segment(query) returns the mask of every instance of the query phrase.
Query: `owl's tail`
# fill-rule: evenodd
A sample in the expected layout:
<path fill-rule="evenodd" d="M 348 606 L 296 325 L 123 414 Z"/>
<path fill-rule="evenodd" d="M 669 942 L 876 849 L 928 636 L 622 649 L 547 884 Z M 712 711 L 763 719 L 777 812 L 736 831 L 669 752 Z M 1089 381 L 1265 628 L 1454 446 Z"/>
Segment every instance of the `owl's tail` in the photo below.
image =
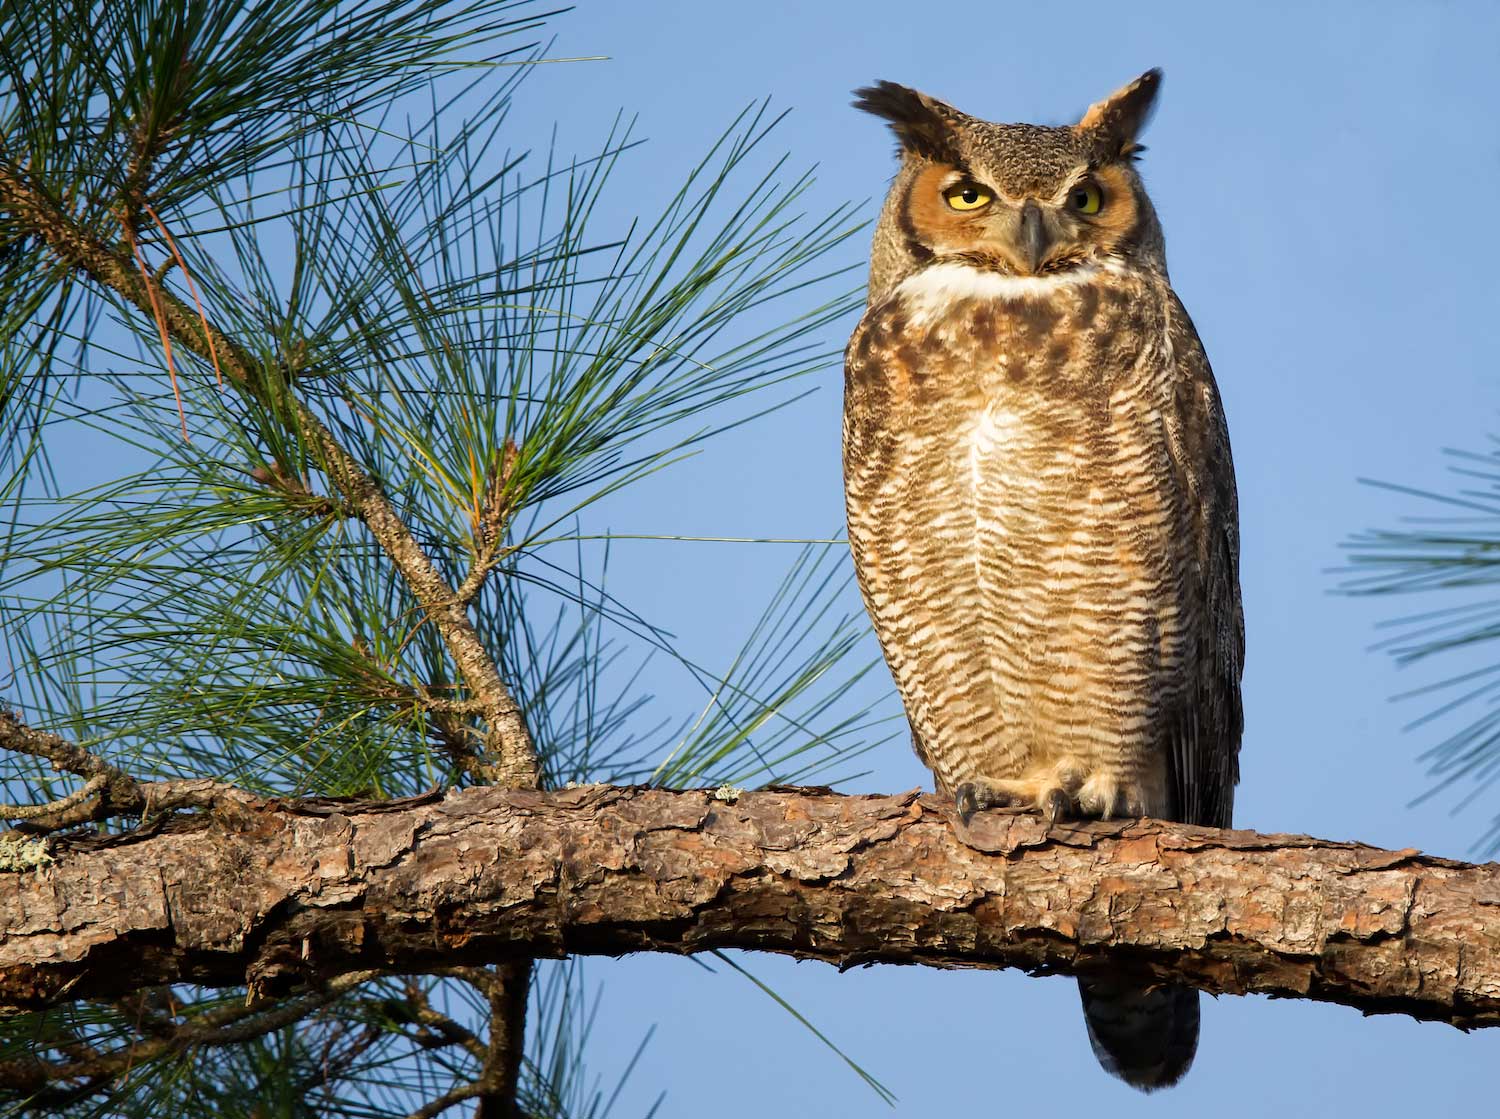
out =
<path fill-rule="evenodd" d="M 1079 986 L 1089 1038 L 1097 1058 L 1105 1070 L 1141 1091 L 1150 1092 L 1176 1084 L 1190 1068 L 1196 1051 L 1200 1023 L 1199 994 L 1195 989 L 1167 986 L 1148 989 L 1105 978 L 1079 978 Z"/>

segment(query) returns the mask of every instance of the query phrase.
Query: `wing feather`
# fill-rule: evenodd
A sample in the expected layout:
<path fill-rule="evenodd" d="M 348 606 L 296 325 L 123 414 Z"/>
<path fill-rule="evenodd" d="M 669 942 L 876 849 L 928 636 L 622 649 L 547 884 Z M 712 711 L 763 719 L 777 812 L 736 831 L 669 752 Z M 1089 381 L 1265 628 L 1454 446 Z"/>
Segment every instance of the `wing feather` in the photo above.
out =
<path fill-rule="evenodd" d="M 1197 577 L 1189 581 L 1198 631 L 1187 701 L 1173 734 L 1169 778 L 1178 818 L 1186 822 L 1227 828 L 1232 822 L 1234 790 L 1239 778 L 1238 757 L 1243 728 L 1241 681 L 1244 653 L 1244 623 L 1239 580 L 1239 536 L 1237 494 L 1227 425 L 1212 369 L 1191 320 L 1175 294 L 1171 296 L 1169 334 L 1178 375 L 1178 425 L 1184 461 L 1178 463 L 1188 495 L 1194 502 L 1192 521 Z"/>

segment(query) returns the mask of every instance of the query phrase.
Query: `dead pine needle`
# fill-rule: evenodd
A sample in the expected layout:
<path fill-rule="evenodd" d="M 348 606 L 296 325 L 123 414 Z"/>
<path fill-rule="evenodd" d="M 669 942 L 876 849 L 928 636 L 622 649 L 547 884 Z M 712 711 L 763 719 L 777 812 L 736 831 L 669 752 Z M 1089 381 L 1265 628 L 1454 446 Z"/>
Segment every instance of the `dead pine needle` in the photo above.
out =
<path fill-rule="evenodd" d="M 139 269 L 151 303 L 153 318 L 157 327 L 179 416 L 184 441 L 190 443 L 184 408 L 175 370 L 175 363 L 169 333 L 156 287 L 139 247 L 131 222 L 123 219 L 121 223 Z"/>
<path fill-rule="evenodd" d="M 143 203 L 143 207 L 161 232 L 186 281 L 203 329 L 211 360 L 214 366 L 218 385 L 222 388 L 224 381 L 217 355 L 216 347 L 210 327 L 189 268 L 179 250 L 174 239 L 158 215 L 148 203 Z"/>

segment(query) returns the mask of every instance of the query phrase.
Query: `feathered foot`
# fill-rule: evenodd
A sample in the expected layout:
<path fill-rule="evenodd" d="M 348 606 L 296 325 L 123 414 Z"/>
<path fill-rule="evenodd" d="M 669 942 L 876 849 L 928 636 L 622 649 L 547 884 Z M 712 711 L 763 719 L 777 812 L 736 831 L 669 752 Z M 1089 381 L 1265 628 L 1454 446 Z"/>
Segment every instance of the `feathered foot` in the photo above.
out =
<path fill-rule="evenodd" d="M 995 808 L 1011 808 L 1034 809 L 1041 814 L 1049 828 L 1061 818 L 1073 813 L 1075 809 L 1073 799 L 1061 785 L 1050 782 L 1002 780 L 979 778 L 960 784 L 955 792 L 955 806 L 960 822 L 967 826 L 975 812 Z"/>

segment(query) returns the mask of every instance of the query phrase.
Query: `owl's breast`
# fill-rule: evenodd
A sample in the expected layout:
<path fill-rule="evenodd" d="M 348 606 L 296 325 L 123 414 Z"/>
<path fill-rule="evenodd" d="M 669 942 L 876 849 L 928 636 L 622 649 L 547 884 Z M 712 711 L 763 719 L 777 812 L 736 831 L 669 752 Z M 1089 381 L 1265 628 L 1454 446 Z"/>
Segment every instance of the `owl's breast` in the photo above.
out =
<path fill-rule="evenodd" d="M 852 337 L 846 357 L 845 450 L 867 473 L 893 467 L 897 458 L 927 463 L 917 472 L 931 474 L 944 466 L 966 473 L 977 447 L 987 460 L 986 470 L 1014 474 L 1019 483 L 1056 473 L 1060 465 L 1109 471 L 1121 457 L 1134 461 L 1144 450 L 1131 444 L 1158 440 L 1175 391 L 1163 296 L 1148 277 L 1100 270 L 1039 277 L 1010 277 L 946 263 L 915 274 L 869 310 Z"/>
<path fill-rule="evenodd" d="M 1103 402 L 1122 390 L 1149 389 L 1150 373 L 1165 366 L 1151 361 L 1165 343 L 1165 286 L 1153 277 L 1101 269 L 1082 269 L 1053 276 L 1005 276 L 958 264 L 941 264 L 914 274 L 868 311 L 851 340 L 846 362 L 847 388 L 854 404 L 917 408 L 968 401 L 1034 397 L 1052 404 Z"/>
<path fill-rule="evenodd" d="M 1170 413 L 1174 384 L 1160 303 L 1146 283 L 1134 277 L 1087 275 L 1065 279 L 945 276 L 939 273 L 920 284 L 914 276 L 868 313 L 852 340 L 846 362 L 845 469 L 850 538 L 863 589 L 913 722 L 945 780 L 981 769 L 1008 771 L 1064 742 L 1089 751 L 1088 734 L 1122 742 L 1127 727 L 1157 719 L 1159 703 L 1180 685 L 1184 648 L 1183 551 L 1173 545 L 1186 534 L 1191 509 L 1173 475 Z"/>

